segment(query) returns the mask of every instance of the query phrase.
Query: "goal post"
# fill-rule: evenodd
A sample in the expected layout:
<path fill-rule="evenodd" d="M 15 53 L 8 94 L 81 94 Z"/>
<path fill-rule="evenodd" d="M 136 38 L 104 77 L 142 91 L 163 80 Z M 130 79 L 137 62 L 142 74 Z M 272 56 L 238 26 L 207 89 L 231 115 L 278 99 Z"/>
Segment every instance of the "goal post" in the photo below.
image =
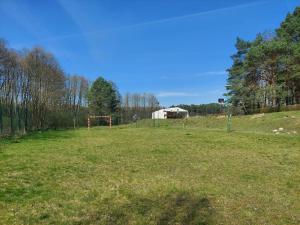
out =
<path fill-rule="evenodd" d="M 90 129 L 91 125 L 91 119 L 103 118 L 104 119 L 109 123 L 109 126 L 111 129 L 112 125 L 112 117 L 110 116 L 99 116 L 91 115 L 93 116 L 88 116 L 88 122 L 87 120 L 88 129 Z"/>

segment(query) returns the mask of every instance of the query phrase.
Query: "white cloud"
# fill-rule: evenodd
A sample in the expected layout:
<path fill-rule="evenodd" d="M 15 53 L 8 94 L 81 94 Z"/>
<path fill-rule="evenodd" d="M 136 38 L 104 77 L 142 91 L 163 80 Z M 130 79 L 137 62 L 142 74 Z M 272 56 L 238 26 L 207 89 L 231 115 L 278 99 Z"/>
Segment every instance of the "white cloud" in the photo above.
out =
<path fill-rule="evenodd" d="M 196 74 L 193 76 L 196 77 L 210 76 L 219 75 L 227 75 L 227 72 L 223 70 L 219 71 L 209 71 Z"/>
<path fill-rule="evenodd" d="M 60 0 L 58 1 L 61 5 L 77 24 L 81 28 L 82 32 L 78 33 L 72 33 L 64 35 L 50 36 L 47 38 L 43 39 L 43 41 L 54 41 L 62 39 L 66 39 L 79 37 L 86 36 L 84 37 L 90 36 L 99 35 L 107 32 L 116 31 L 138 27 L 143 27 L 148 25 L 161 24 L 175 21 L 179 21 L 187 18 L 191 18 L 201 16 L 224 12 L 236 9 L 247 8 L 259 5 L 262 5 L 270 2 L 270 0 L 258 1 L 246 4 L 242 4 L 221 8 L 210 10 L 204 11 L 197 13 L 178 16 L 155 20 L 144 22 L 112 28 L 110 29 L 94 30 L 95 25 L 91 21 L 86 19 L 89 15 L 83 14 L 79 4 L 70 4 L 70 2 L 65 0 Z"/>
<path fill-rule="evenodd" d="M 162 91 L 164 92 L 160 92 L 155 95 L 158 97 L 195 97 L 199 95 L 195 93 L 186 92 L 178 91 L 177 91 Z"/>
<path fill-rule="evenodd" d="M 227 75 L 227 72 L 224 70 L 219 70 L 217 71 L 210 71 L 202 72 L 194 74 L 188 75 L 178 75 L 170 76 L 164 75 L 159 78 L 165 80 L 172 79 L 179 79 L 194 78 L 214 76 L 220 76 Z"/>
<path fill-rule="evenodd" d="M 222 95 L 224 92 L 225 91 L 220 89 L 217 89 L 213 90 L 207 90 L 200 93 L 191 92 L 181 91 L 163 91 L 156 93 L 156 96 L 159 97 L 163 98 L 164 97 L 199 97 L 204 98 L 213 95 Z"/>
<path fill-rule="evenodd" d="M 195 97 L 199 95 L 193 93 L 183 92 L 171 91 L 173 92 L 160 92 L 155 95 L 158 97 Z"/>
<path fill-rule="evenodd" d="M 180 16 L 165 18 L 163 19 L 150 21 L 136 24 L 129 25 L 127 26 L 119 27 L 119 29 L 135 27 L 149 25 L 155 24 L 159 24 L 169 22 L 180 20 L 188 18 L 195 17 L 212 14 L 218 13 L 231 10 L 243 8 L 247 8 L 259 5 L 262 5 L 270 2 L 270 0 L 265 0 L 267 1 L 256 1 L 251 3 L 235 5 L 233 6 L 226 7 L 210 10 L 204 11 L 197 13 L 184 15 Z"/>

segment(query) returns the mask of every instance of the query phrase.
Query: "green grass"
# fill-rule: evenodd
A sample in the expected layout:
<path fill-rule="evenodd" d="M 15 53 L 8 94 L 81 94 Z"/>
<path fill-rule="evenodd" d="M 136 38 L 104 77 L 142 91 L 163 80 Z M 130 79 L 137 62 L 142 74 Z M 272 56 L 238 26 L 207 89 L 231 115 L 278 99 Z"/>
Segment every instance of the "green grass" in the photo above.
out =
<path fill-rule="evenodd" d="M 254 132 L 273 133 L 272 131 L 281 127 L 285 129 L 283 133 L 291 132 L 296 131 L 299 135 L 300 131 L 300 111 L 292 111 L 288 112 L 270 113 L 264 115 L 260 117 L 256 115 L 242 116 L 236 116 L 232 117 L 232 128 L 234 131 L 247 132 Z M 216 130 L 226 130 L 227 116 L 200 116 L 198 117 L 193 117 L 187 120 L 157 120 L 155 124 L 156 127 L 178 127 L 182 128 L 184 123 L 187 128 L 205 129 Z M 144 120 L 138 122 L 138 127 L 153 127 L 154 125 L 153 120 Z M 133 124 L 132 127 L 136 127 L 136 124 Z"/>
<path fill-rule="evenodd" d="M 226 133 L 226 118 L 204 117 L 187 120 L 185 130 L 180 120 L 168 121 L 160 121 L 160 128 L 150 128 L 151 121 L 141 121 L 136 129 L 134 125 L 116 127 L 112 129 L 104 128 L 82 129 L 74 131 L 51 131 L 33 134 L 16 141 L 10 140 L 0 140 L 0 224 L 155 224 L 300 224 L 300 138 L 299 133 L 300 111 L 268 114 L 261 118 L 237 117 L 233 119 L 233 132 Z M 285 133 L 273 134 L 272 130 L 283 126 Z M 297 134 L 288 134 L 289 131 L 297 131 Z"/>

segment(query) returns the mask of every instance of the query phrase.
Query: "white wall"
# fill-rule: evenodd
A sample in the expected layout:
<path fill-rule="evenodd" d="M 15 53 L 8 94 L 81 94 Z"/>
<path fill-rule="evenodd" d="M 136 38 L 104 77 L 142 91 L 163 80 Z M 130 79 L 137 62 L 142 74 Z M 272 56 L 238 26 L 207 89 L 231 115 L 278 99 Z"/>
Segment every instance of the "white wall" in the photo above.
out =
<path fill-rule="evenodd" d="M 162 111 L 164 110 L 158 110 L 160 111 L 156 111 L 152 113 L 152 119 L 166 119 L 166 112 Z"/>

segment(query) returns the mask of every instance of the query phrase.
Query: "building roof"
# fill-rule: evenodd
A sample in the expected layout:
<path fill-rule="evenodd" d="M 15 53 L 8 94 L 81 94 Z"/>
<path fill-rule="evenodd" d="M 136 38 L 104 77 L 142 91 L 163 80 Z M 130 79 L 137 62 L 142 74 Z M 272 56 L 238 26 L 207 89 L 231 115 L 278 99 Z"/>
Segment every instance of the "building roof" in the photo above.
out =
<path fill-rule="evenodd" d="M 170 108 L 162 109 L 155 112 L 161 111 L 166 112 L 189 112 L 187 110 L 177 107 L 172 107 Z"/>

